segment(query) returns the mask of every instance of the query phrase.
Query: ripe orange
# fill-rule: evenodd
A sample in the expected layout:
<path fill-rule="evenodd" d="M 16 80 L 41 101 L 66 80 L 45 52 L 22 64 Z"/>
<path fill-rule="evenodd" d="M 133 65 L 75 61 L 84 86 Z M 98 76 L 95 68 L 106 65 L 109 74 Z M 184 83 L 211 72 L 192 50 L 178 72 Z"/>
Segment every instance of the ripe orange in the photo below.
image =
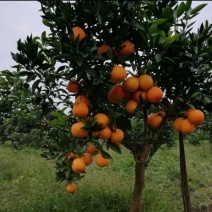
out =
<path fill-rule="evenodd" d="M 95 146 L 91 144 L 90 143 L 87 147 L 87 148 L 85 152 L 88 153 L 92 154 L 94 152 L 98 151 L 96 147 L 97 146 Z"/>
<path fill-rule="evenodd" d="M 128 40 L 126 41 L 125 41 L 121 44 L 121 48 L 119 52 L 118 51 L 118 55 L 122 56 L 125 55 L 129 55 L 134 53 L 134 46 L 132 42 Z"/>
<path fill-rule="evenodd" d="M 73 79 L 69 81 L 67 85 L 67 89 L 68 91 L 73 93 L 77 93 L 79 90 L 80 85 L 77 80 Z"/>
<path fill-rule="evenodd" d="M 158 113 L 154 113 L 150 115 L 148 119 L 148 124 L 154 128 L 158 128 L 163 119 L 161 115 L 158 115 Z"/>
<path fill-rule="evenodd" d="M 139 83 L 139 87 L 143 90 L 146 91 L 151 88 L 153 84 L 153 80 L 152 77 L 146 74 L 142 74 L 144 75 L 140 75 L 138 79 Z"/>
<path fill-rule="evenodd" d="M 72 167 L 73 172 L 77 173 L 81 173 L 85 171 L 86 167 L 85 160 L 84 162 L 83 158 L 78 158 L 74 160 L 71 167 Z"/>
<path fill-rule="evenodd" d="M 122 141 L 124 138 L 124 132 L 120 129 L 116 129 L 113 133 L 112 131 L 111 138 L 111 140 L 114 144 L 115 143 L 119 145 Z"/>
<path fill-rule="evenodd" d="M 139 85 L 138 78 L 136 77 L 130 76 L 132 77 L 128 77 L 127 80 L 126 78 L 123 84 L 124 87 L 127 91 L 132 92 L 136 91 L 138 89 Z"/>
<path fill-rule="evenodd" d="M 144 102 L 146 99 L 146 92 L 141 90 L 136 90 L 133 94 L 133 99 L 137 101 L 138 102 L 140 102 L 140 95 L 142 98 Z"/>
<path fill-rule="evenodd" d="M 156 86 L 154 86 L 150 88 L 147 92 L 147 100 L 152 103 L 157 103 L 162 99 L 163 95 L 163 91 L 161 90 L 162 89 Z"/>
<path fill-rule="evenodd" d="M 184 113 L 184 115 L 187 119 L 189 112 L 193 110 L 194 109 L 190 108 Z"/>
<path fill-rule="evenodd" d="M 119 84 L 115 85 L 110 89 L 110 91 L 108 93 L 107 97 L 110 102 L 113 103 L 117 103 L 121 100 L 125 98 L 126 94 L 126 92 L 123 86 Z"/>
<path fill-rule="evenodd" d="M 158 115 L 162 116 L 163 118 L 166 114 L 166 112 L 161 110 L 161 111 L 158 112 Z"/>
<path fill-rule="evenodd" d="M 73 183 L 69 183 L 67 186 L 67 192 L 71 193 L 75 193 L 77 190 L 77 186 Z"/>
<path fill-rule="evenodd" d="M 183 117 L 178 117 L 180 118 L 176 118 L 173 123 L 173 127 L 176 131 L 181 132 L 181 126 L 184 119 Z"/>
<path fill-rule="evenodd" d="M 109 126 L 106 127 L 100 131 L 98 135 L 100 139 L 101 138 L 104 140 L 106 140 L 110 138 L 112 133 L 112 132 Z"/>
<path fill-rule="evenodd" d="M 97 54 L 100 54 L 101 55 L 107 52 L 107 51 L 111 51 L 112 52 L 113 51 L 111 47 L 112 46 L 106 45 L 108 44 L 104 44 L 100 46 L 99 46 L 97 50 Z"/>
<path fill-rule="evenodd" d="M 190 122 L 188 119 L 184 119 L 181 124 L 181 126 L 180 130 L 182 133 L 189 134 L 193 132 L 194 132 L 195 126 L 191 123 Z"/>
<path fill-rule="evenodd" d="M 84 152 L 84 156 L 82 158 L 84 161 L 86 165 L 87 166 L 91 164 L 93 160 L 93 159 L 91 154 L 86 152 L 85 154 Z"/>
<path fill-rule="evenodd" d="M 71 152 L 67 154 L 67 159 L 69 159 L 73 158 L 74 159 L 79 158 L 79 155 L 75 154 Z"/>
<path fill-rule="evenodd" d="M 107 116 L 107 115 L 99 113 L 100 114 L 96 114 L 94 117 L 96 118 L 97 123 L 101 125 L 102 128 L 105 128 L 108 124 L 109 120 Z"/>
<path fill-rule="evenodd" d="M 100 154 L 102 153 L 99 153 L 96 157 L 95 159 L 96 163 L 99 167 L 104 167 L 109 165 L 110 164 L 110 160 L 105 158 Z"/>
<path fill-rule="evenodd" d="M 80 122 L 76 123 L 72 125 L 70 130 L 73 136 L 77 138 L 84 138 L 88 136 L 88 131 L 86 131 L 82 129 L 81 128 L 85 126 L 83 122 Z"/>
<path fill-rule="evenodd" d="M 135 100 L 131 100 L 133 99 L 129 100 L 128 100 L 126 104 L 126 111 L 130 113 L 136 112 L 135 111 L 138 105 L 138 102 Z"/>
<path fill-rule="evenodd" d="M 83 102 L 84 103 L 88 106 L 89 106 L 89 102 L 88 98 L 84 95 L 80 95 L 75 99 L 75 103 L 79 103 Z"/>
<path fill-rule="evenodd" d="M 114 82 L 119 83 L 123 81 L 124 81 L 124 80 L 126 77 L 127 73 L 124 67 L 122 66 L 114 66 L 111 71 L 111 80 Z"/>
<path fill-rule="evenodd" d="M 99 131 L 93 131 L 92 134 L 94 137 L 98 137 L 99 135 Z"/>
<path fill-rule="evenodd" d="M 86 36 L 85 31 L 80 27 L 76 26 L 72 28 L 73 35 L 74 41 L 77 39 L 77 36 L 80 42 L 85 36 Z"/>
<path fill-rule="evenodd" d="M 80 118 L 87 116 L 89 111 L 88 108 L 88 107 L 85 103 L 81 102 L 79 103 L 75 103 L 74 108 L 73 106 L 72 112 L 75 117 L 82 117 Z"/>
<path fill-rule="evenodd" d="M 205 118 L 204 113 L 200 110 L 194 109 L 196 110 L 192 110 L 188 113 L 188 117 L 189 123 L 190 121 L 193 125 L 194 123 L 194 126 L 198 126 L 202 124 L 203 123 Z"/>

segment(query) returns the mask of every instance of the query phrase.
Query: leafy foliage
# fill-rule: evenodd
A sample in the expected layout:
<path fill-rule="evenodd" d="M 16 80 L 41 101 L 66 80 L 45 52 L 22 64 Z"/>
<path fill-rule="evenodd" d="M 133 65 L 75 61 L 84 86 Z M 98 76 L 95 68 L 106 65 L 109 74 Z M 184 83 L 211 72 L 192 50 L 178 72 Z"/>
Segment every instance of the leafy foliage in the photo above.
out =
<path fill-rule="evenodd" d="M 205 111 L 211 111 L 212 86 L 211 75 L 211 57 L 212 50 L 211 43 L 212 25 L 207 22 L 201 24 L 197 32 L 192 32 L 193 19 L 206 4 L 199 5 L 195 8 L 191 8 L 191 1 L 178 3 L 174 0 L 160 1 L 115 1 L 111 0 L 103 1 L 86 0 L 66 1 L 54 0 L 56 1 L 40 1 L 43 20 L 43 24 L 50 29 L 50 34 L 42 33 L 40 37 L 27 36 L 25 41 L 18 40 L 18 53 L 12 53 L 13 59 L 17 62 L 18 76 L 25 76 L 24 84 L 32 84 L 31 89 L 34 103 L 41 105 L 43 110 L 47 112 L 46 106 L 57 106 L 61 104 L 65 107 L 60 111 L 52 112 L 53 119 L 50 123 L 51 127 L 48 133 L 52 138 L 48 145 L 49 149 L 42 155 L 48 158 L 57 158 L 57 179 L 72 181 L 82 178 L 84 174 L 74 173 L 71 167 L 74 158 L 67 159 L 67 154 L 71 152 L 80 156 L 84 154 L 86 147 L 90 144 L 94 144 L 99 152 L 106 158 L 112 158 L 107 150 L 111 149 L 121 154 L 121 148 L 109 140 L 97 139 L 92 132 L 100 131 L 101 127 L 93 117 L 98 113 L 108 114 L 111 129 L 121 128 L 125 134 L 122 144 L 132 152 L 136 162 L 146 164 L 161 145 L 165 143 L 171 147 L 172 129 L 172 120 L 180 116 L 190 108 L 196 108 Z M 115 84 L 110 78 L 110 70 L 116 65 L 123 65 L 127 70 L 128 74 L 137 77 L 145 73 L 153 77 L 154 84 L 162 88 L 164 95 L 163 100 L 155 104 L 141 99 L 134 114 L 128 113 L 125 108 L 126 100 L 122 100 L 119 104 L 111 103 L 108 99 L 108 93 Z M 72 115 L 73 106 L 72 98 L 83 94 L 90 100 L 88 117 L 78 119 Z M 88 136 L 84 139 L 75 138 L 70 132 L 70 126 L 81 120 L 85 125 L 82 130 L 88 130 Z M 148 124 L 148 117 L 151 113 L 163 111 L 164 115 L 161 124 L 155 129 Z M 120 56 L 121 42 L 131 40 L 136 51 L 129 55 Z M 75 93 L 70 93 L 65 89 L 67 82 L 71 79 L 76 79 L 80 84 L 79 91 Z M 85 30 L 86 36 L 80 42 L 79 35 L 75 40 L 72 29 L 75 25 Z M 97 48 L 103 44 L 111 45 L 113 52 L 108 51 L 101 55 L 97 53 Z M 4 76 L 9 79 L 9 73 Z"/>

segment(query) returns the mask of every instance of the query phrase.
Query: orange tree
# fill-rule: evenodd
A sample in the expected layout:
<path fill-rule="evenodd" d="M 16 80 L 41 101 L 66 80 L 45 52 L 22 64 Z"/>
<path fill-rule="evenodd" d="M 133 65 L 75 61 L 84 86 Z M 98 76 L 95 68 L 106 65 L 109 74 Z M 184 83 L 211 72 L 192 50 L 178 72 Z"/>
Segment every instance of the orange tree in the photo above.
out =
<path fill-rule="evenodd" d="M 27 76 L 25 81 L 32 82 L 32 89 L 38 102 L 47 100 L 51 102 L 64 103 L 69 110 L 68 117 L 63 111 L 52 113 L 55 118 L 52 122 L 51 134 L 55 141 L 46 156 L 50 158 L 58 156 L 57 165 L 57 179 L 70 182 L 67 188 L 67 192 L 76 192 L 76 187 L 73 182 L 79 179 L 85 174 L 86 166 L 91 163 L 94 155 L 97 164 L 101 167 L 109 165 L 111 157 L 107 150 L 113 150 L 120 153 L 122 145 L 130 150 L 135 159 L 135 181 L 132 199 L 129 211 L 142 211 L 142 193 L 146 166 L 153 154 L 162 144 L 170 141 L 170 134 L 172 126 L 179 132 L 181 141 L 184 135 L 194 132 L 196 126 L 200 125 L 204 120 L 204 111 L 212 109 L 209 106 L 211 95 L 211 55 L 212 51 L 211 26 L 207 21 L 199 27 L 197 33 L 192 32 L 193 19 L 205 5 L 200 5 L 195 8 L 191 8 L 192 1 L 178 3 L 173 0 L 161 1 L 129 1 L 107 0 L 103 1 L 86 0 L 66 1 L 40 1 L 42 14 L 43 22 L 50 30 L 50 34 L 43 32 L 40 37 L 29 36 L 24 42 L 18 41 L 18 53 L 12 53 L 13 58 L 24 70 L 20 73 Z"/>

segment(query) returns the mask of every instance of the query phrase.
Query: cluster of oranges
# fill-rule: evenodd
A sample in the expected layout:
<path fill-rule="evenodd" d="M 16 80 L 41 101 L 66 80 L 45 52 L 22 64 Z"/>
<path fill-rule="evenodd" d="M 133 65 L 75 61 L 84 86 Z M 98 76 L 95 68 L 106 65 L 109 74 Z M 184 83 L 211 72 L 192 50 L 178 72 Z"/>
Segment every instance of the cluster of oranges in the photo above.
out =
<path fill-rule="evenodd" d="M 110 164 L 110 160 L 103 157 L 102 155 L 94 145 L 90 144 L 87 147 L 85 152 L 83 156 L 81 158 L 79 155 L 72 153 L 67 154 L 67 159 L 70 160 L 71 158 L 72 162 L 71 167 L 73 172 L 76 173 L 81 173 L 85 172 L 86 166 L 89 166 L 93 161 L 93 153 L 96 152 L 97 154 L 95 157 L 95 161 L 98 166 L 100 167 L 104 167 L 109 165 Z M 67 185 L 67 192 L 72 193 L 76 192 L 77 190 L 77 185 L 72 182 Z"/>
<path fill-rule="evenodd" d="M 108 93 L 108 100 L 112 103 L 118 103 L 122 100 L 126 100 L 126 111 L 130 113 L 134 113 L 140 101 L 147 101 L 151 103 L 159 103 L 163 96 L 163 91 L 157 86 L 153 85 L 153 81 L 152 77 L 146 74 L 143 74 L 138 77 L 134 76 L 132 76 L 126 77 L 127 73 L 124 67 L 122 66 L 114 66 L 111 71 L 111 80 L 117 84 L 112 87 Z"/>
<path fill-rule="evenodd" d="M 201 110 L 195 109 L 190 108 L 184 115 L 183 117 L 179 117 L 174 120 L 173 123 L 173 127 L 176 131 L 181 132 L 185 134 L 189 134 L 194 132 L 196 126 L 200 126 L 204 121 L 205 117 L 203 112 Z"/>
<path fill-rule="evenodd" d="M 107 115 L 101 113 L 97 114 L 92 117 L 88 117 L 89 111 L 89 99 L 84 95 L 80 95 L 76 97 L 74 105 L 72 109 L 72 114 L 81 120 L 71 126 L 70 130 L 74 138 L 88 138 L 90 134 L 88 129 L 86 129 L 86 124 L 82 119 L 93 121 L 93 119 L 101 126 L 101 130 L 92 132 L 93 137 L 97 139 L 109 140 L 114 143 L 119 144 L 121 143 L 124 137 L 124 133 L 121 129 L 117 129 L 110 126 L 110 121 Z M 90 165 L 93 161 L 93 153 L 96 152 L 95 160 L 96 164 L 100 167 L 104 167 L 110 165 L 110 160 L 103 157 L 101 153 L 98 150 L 96 146 L 89 144 L 82 157 L 78 155 L 70 152 L 67 156 L 67 160 L 72 160 L 71 165 L 72 171 L 75 173 L 83 173 L 88 165 Z M 77 80 L 73 79 L 68 82 L 67 89 L 69 92 L 77 94 L 79 91 L 81 84 Z M 75 41 L 77 38 L 79 43 L 86 35 L 83 29 L 79 27 L 72 27 L 73 37 Z M 98 54 L 102 54 L 110 50 L 112 51 L 112 48 L 107 45 L 102 45 L 97 52 Z M 77 191 L 77 186 L 72 182 L 67 185 L 67 192 L 73 193 Z M 122 55 L 124 51 L 122 47 L 119 54 Z"/>
<path fill-rule="evenodd" d="M 142 74 L 139 76 L 131 76 L 122 65 L 114 65 L 110 72 L 110 79 L 116 84 L 108 91 L 107 95 L 108 101 L 113 104 L 116 104 L 121 102 L 125 102 L 125 108 L 128 113 L 134 113 L 140 103 L 159 103 L 163 97 L 163 93 L 162 89 L 155 85 L 151 76 L 146 74 Z M 109 118 L 106 114 L 100 113 L 89 117 L 89 99 L 84 95 L 78 95 L 75 100 L 72 112 L 75 117 L 79 118 L 79 121 L 71 126 L 70 130 L 74 138 L 87 138 L 91 135 L 96 139 L 107 140 L 116 144 L 119 146 L 124 138 L 124 133 L 121 129 L 117 129 L 111 126 Z M 72 160 L 71 167 L 74 173 L 83 173 L 87 166 L 93 162 L 93 153 L 96 152 L 95 160 L 96 164 L 100 167 L 108 166 L 110 164 L 110 160 L 103 157 L 100 151 L 95 146 L 90 144 L 82 156 L 77 155 L 73 153 L 68 153 L 67 158 Z M 181 117 L 176 118 L 173 122 L 173 128 L 177 131 L 187 134 L 193 132 L 196 126 L 198 126 L 202 124 L 204 120 L 204 114 L 202 111 L 194 109 L 190 109 Z M 109 51 L 119 57 L 129 55 L 134 53 L 134 44 L 128 40 L 121 43 L 120 48 L 114 50 L 110 45 L 106 44 L 101 45 L 97 50 L 97 54 L 101 55 Z M 150 114 L 148 118 L 148 124 L 153 128 L 158 128 L 166 116 L 165 111 L 158 111 L 160 112 Z M 86 37 L 85 31 L 77 26 L 72 28 L 73 36 L 73 41 L 77 40 L 79 42 Z M 73 79 L 68 82 L 67 88 L 69 92 L 77 94 L 79 92 L 81 84 L 77 80 Z M 90 132 L 83 119 L 91 121 L 95 120 L 101 127 L 102 130 Z M 74 183 L 69 183 L 67 187 L 67 191 L 73 193 L 78 189 Z"/>
<path fill-rule="evenodd" d="M 151 76 L 144 74 L 138 77 L 134 76 L 126 76 L 129 74 L 122 65 L 115 65 L 110 72 L 110 78 L 115 84 L 109 91 L 107 97 L 109 101 L 114 104 L 126 99 L 126 112 L 134 113 L 140 101 L 148 101 L 152 103 L 157 103 L 163 98 L 163 91 L 158 87 L 153 85 L 153 80 Z M 93 138 L 98 139 L 107 140 L 116 144 L 119 146 L 124 138 L 124 132 L 120 129 L 118 129 L 111 125 L 110 121 L 106 114 L 99 113 L 89 118 L 89 99 L 84 95 L 78 95 L 75 100 L 72 110 L 72 115 L 79 119 L 79 121 L 71 126 L 70 130 L 74 138 L 88 138 L 92 134 Z M 71 160 L 71 168 L 74 173 L 83 173 L 88 165 L 92 164 L 93 158 L 93 153 L 96 152 L 95 161 L 99 167 L 109 166 L 110 160 L 103 157 L 100 151 L 93 145 L 89 145 L 82 157 L 71 152 L 67 155 L 67 159 Z M 128 40 L 120 44 L 120 48 L 115 50 L 110 46 L 106 44 L 101 45 L 97 50 L 97 54 L 101 55 L 109 51 L 119 57 L 129 55 L 134 53 L 134 44 Z M 73 40 L 79 42 L 86 37 L 85 31 L 77 26 L 72 28 L 73 36 Z M 77 95 L 80 89 L 81 83 L 74 79 L 72 79 L 68 82 L 67 89 L 68 91 Z M 90 132 L 83 120 L 96 121 L 101 126 L 101 130 L 92 132 Z M 75 192 L 78 189 L 74 183 L 69 183 L 66 190 L 71 193 Z"/>

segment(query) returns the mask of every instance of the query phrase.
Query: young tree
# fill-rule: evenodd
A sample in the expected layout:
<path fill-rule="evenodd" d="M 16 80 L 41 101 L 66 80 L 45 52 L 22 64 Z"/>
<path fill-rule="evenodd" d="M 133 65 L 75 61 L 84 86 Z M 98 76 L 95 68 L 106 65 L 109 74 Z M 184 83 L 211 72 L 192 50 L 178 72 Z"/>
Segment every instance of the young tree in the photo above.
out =
<path fill-rule="evenodd" d="M 57 164 L 59 168 L 57 174 L 58 179 L 62 180 L 66 179 L 71 182 L 66 189 L 70 192 L 76 192 L 76 186 L 72 183 L 84 174 L 85 167 L 91 162 L 92 157 L 86 155 L 97 152 L 96 161 L 99 166 L 107 166 L 111 157 L 106 150 L 111 149 L 119 153 L 122 145 L 131 151 L 135 160 L 135 181 L 133 195 L 129 210 L 133 212 L 138 212 L 142 210 L 142 193 L 144 186 L 145 169 L 151 156 L 169 136 L 166 130 L 172 126 L 183 135 L 194 132 L 195 126 L 200 125 L 204 119 L 204 110 L 208 109 L 207 105 L 210 101 L 211 95 L 211 55 L 212 49 L 211 26 L 207 21 L 200 26 L 197 33 L 192 32 L 193 19 L 205 5 L 200 5 L 195 8 L 191 8 L 192 1 L 178 3 L 174 0 L 160 1 L 130 1 L 108 0 L 103 1 L 85 0 L 77 0 L 75 1 L 41 1 L 43 24 L 47 26 L 51 31 L 48 36 L 44 31 L 39 38 L 30 36 L 22 43 L 19 39 L 18 46 L 19 53 L 12 54 L 14 60 L 26 70 L 21 72 L 27 76 L 26 82 L 33 81 L 32 88 L 37 94 L 38 101 L 59 99 L 70 108 L 70 119 L 61 113 L 54 113 L 55 119 L 52 123 L 54 127 L 52 131 L 60 149 L 60 153 Z M 142 120 L 140 129 L 136 137 L 131 131 L 136 129 L 134 124 L 137 119 Z M 75 97 L 75 102 L 71 104 L 70 97 Z M 67 90 L 63 88 L 67 85 Z"/>

